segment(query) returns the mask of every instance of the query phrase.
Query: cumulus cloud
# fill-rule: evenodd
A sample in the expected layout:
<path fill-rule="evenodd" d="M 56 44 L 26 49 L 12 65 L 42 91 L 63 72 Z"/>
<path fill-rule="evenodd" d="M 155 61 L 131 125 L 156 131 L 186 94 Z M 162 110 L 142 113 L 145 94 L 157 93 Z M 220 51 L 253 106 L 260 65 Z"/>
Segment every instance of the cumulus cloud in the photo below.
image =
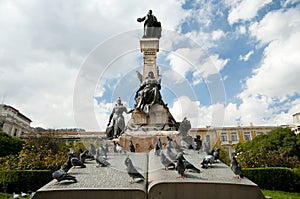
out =
<path fill-rule="evenodd" d="M 234 0 L 232 1 L 226 1 L 227 5 L 229 5 L 231 8 L 228 15 L 228 21 L 230 25 L 231 25 L 241 20 L 246 21 L 251 19 L 256 16 L 258 11 L 269 3 L 273 1 L 271 0 L 242 0 L 238 1 Z"/>
<path fill-rule="evenodd" d="M 158 1 L 146 2 L 142 4 L 136 0 L 124 2 L 116 1 L 92 1 L 88 3 L 80 1 L 25 1 L 11 1 L 5 0 L 0 2 L 0 25 L 1 29 L 0 48 L 0 96 L 5 99 L 4 103 L 12 105 L 30 117 L 33 121 L 32 125 L 53 128 L 73 127 L 75 125 L 73 109 L 73 92 L 76 86 L 77 77 L 83 62 L 92 50 L 110 38 L 128 31 L 139 29 L 140 34 L 135 35 L 138 47 L 138 39 L 142 33 L 143 25 L 136 22 L 136 18 L 144 16 L 150 8 L 162 23 L 163 28 L 176 30 L 181 20 L 189 13 L 182 8 L 183 1 L 162 3 Z M 84 87 L 96 87 L 98 77 L 90 75 L 97 72 L 97 67 L 102 67 L 98 58 L 88 64 L 95 64 L 94 68 L 79 77 L 88 79 Z M 84 99 L 79 99 L 89 104 L 88 111 L 93 110 L 93 94 L 102 96 L 105 89 L 98 86 L 96 91 L 86 92 L 90 89 L 80 91 L 82 95 L 86 93 L 91 94 Z M 127 65 L 135 61 L 130 55 L 115 62 L 119 64 L 119 69 L 125 70 Z M 92 126 L 85 125 L 77 127 L 96 130 L 100 130 L 96 125 Z M 114 45 L 119 48 L 127 44 L 123 43 Z M 107 73 L 108 77 L 112 74 L 115 70 Z M 165 14 L 165 13 L 173 14 L 171 18 Z M 80 112 L 86 107 L 83 103 Z M 128 67 L 136 67 L 132 65 Z"/>
<path fill-rule="evenodd" d="M 292 122 L 292 115 L 299 110 L 299 98 L 292 96 L 299 96 L 300 92 L 300 88 L 297 84 L 298 80 L 297 74 L 300 74 L 299 61 L 300 45 L 299 11 L 298 7 L 286 11 L 280 10 L 271 12 L 264 17 L 261 21 L 252 24 L 250 28 L 251 34 L 257 38 L 258 43 L 266 44 L 260 66 L 255 69 L 252 75 L 245 82 L 244 89 L 238 96 L 242 102 L 239 106 L 229 105 L 226 108 L 229 115 L 232 113 L 231 120 L 238 118 L 243 123 L 247 124 L 251 122 L 258 124 L 288 124 Z"/>

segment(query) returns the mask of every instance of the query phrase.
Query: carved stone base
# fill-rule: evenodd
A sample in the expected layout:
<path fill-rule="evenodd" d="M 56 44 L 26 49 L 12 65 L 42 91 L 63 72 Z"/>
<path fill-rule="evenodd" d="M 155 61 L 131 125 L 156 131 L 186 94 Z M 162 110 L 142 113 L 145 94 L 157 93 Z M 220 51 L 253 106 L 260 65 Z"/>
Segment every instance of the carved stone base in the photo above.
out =
<path fill-rule="evenodd" d="M 119 142 L 122 147 L 126 150 L 129 151 L 129 141 L 131 140 L 135 146 L 136 152 L 148 152 L 155 148 L 157 139 L 160 138 L 164 148 L 167 142 L 167 136 L 177 141 L 177 143 L 180 143 L 180 138 L 177 136 L 175 136 L 179 133 L 176 131 L 129 131 L 122 134 L 119 138 Z"/>
<path fill-rule="evenodd" d="M 172 116 L 169 112 L 169 111 L 165 106 L 158 104 L 154 104 L 150 109 L 148 113 L 143 112 L 136 109 L 132 112 L 132 115 L 130 121 L 128 122 L 127 129 L 130 131 L 159 131 L 168 130 L 172 131 L 173 130 L 177 130 L 175 124 L 174 126 L 174 122 L 171 121 Z"/>

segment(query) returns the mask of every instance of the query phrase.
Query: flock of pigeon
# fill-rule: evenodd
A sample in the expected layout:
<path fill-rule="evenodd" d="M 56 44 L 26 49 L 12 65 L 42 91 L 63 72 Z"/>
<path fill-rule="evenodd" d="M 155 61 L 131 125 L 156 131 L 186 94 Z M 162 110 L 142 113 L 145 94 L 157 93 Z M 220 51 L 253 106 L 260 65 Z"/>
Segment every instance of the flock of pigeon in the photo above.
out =
<path fill-rule="evenodd" d="M 59 170 L 55 170 L 55 167 L 49 166 L 50 171 L 51 169 L 52 177 L 57 180 L 56 184 L 60 184 L 61 181 L 70 181 L 77 182 L 76 177 L 68 173 L 69 169 L 77 167 L 81 168 L 85 168 L 87 166 L 85 164 L 86 160 L 93 160 L 97 163 L 96 167 L 107 167 L 111 165 L 108 161 L 107 157 L 109 152 L 109 147 L 107 143 L 105 146 L 101 145 L 98 149 L 92 144 L 90 144 L 89 150 L 80 150 L 78 157 L 75 156 L 72 148 L 68 154 L 68 158 L 65 164 L 63 164 Z M 179 174 L 178 178 L 186 178 L 185 171 L 188 171 L 196 173 L 200 173 L 200 170 L 187 160 L 184 156 L 185 155 L 184 148 L 177 144 L 176 140 L 173 140 L 169 137 L 167 137 L 167 143 L 164 149 L 160 139 L 158 137 L 155 149 L 154 154 L 160 157 L 161 164 L 163 165 L 165 170 L 170 170 L 168 169 L 176 170 Z M 113 152 L 126 155 L 124 163 L 128 174 L 132 179 L 129 183 L 143 182 L 146 178 L 140 173 L 138 171 L 133 164 L 132 161 L 127 153 L 117 141 L 113 141 Z M 218 148 L 207 153 L 207 154 L 201 163 L 203 169 L 207 169 L 213 166 L 214 163 L 218 162 L 220 152 L 220 148 Z M 233 156 L 231 168 L 234 173 L 238 178 L 242 178 L 243 176 L 240 165 L 237 161 Z M 129 146 L 130 152 L 135 152 L 134 144 L 130 140 Z"/>

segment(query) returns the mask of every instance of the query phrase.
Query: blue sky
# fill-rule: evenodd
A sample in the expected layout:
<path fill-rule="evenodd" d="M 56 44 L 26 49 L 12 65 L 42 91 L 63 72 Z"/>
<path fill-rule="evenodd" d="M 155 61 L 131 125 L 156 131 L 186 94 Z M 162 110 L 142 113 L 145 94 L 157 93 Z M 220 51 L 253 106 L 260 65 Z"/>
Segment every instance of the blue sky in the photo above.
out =
<path fill-rule="evenodd" d="M 300 74 L 300 0 L 273 1 L 267 0 L 183 1 L 145 1 L 131 0 L 124 2 L 115 0 L 71 1 L 16 1 L 2 0 L 0 4 L 0 101 L 13 106 L 33 120 L 32 126 L 40 126 L 46 128 L 57 128 L 78 127 L 93 131 L 104 130 L 108 121 L 109 115 L 116 100 L 120 96 L 128 109 L 133 107 L 133 96 L 139 85 L 135 71 L 142 71 L 142 55 L 139 48 L 139 40 L 142 35 L 142 24 L 137 23 L 136 18 L 144 16 L 150 8 L 162 24 L 163 30 L 157 61 L 162 77 L 162 96 L 176 120 L 181 121 L 185 116 L 191 121 L 192 127 L 213 126 L 234 126 L 238 123 L 247 127 L 251 122 L 255 125 L 279 125 L 292 123 L 292 115 L 300 111 L 300 91 L 298 74 Z M 126 114 L 126 121 L 131 117 Z"/>

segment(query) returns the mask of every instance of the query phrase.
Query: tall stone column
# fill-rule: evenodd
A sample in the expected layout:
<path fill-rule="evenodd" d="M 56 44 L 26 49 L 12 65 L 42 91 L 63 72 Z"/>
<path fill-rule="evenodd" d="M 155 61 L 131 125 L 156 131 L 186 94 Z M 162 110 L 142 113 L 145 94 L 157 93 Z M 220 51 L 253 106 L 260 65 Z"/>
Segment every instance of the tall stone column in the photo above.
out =
<path fill-rule="evenodd" d="M 157 38 L 144 38 L 140 40 L 140 47 L 141 51 L 143 54 L 144 65 L 143 68 L 143 74 L 142 81 L 144 81 L 150 71 L 152 71 L 154 74 L 156 80 L 159 80 L 159 72 L 156 63 L 157 52 L 159 52 L 159 39 Z"/>

